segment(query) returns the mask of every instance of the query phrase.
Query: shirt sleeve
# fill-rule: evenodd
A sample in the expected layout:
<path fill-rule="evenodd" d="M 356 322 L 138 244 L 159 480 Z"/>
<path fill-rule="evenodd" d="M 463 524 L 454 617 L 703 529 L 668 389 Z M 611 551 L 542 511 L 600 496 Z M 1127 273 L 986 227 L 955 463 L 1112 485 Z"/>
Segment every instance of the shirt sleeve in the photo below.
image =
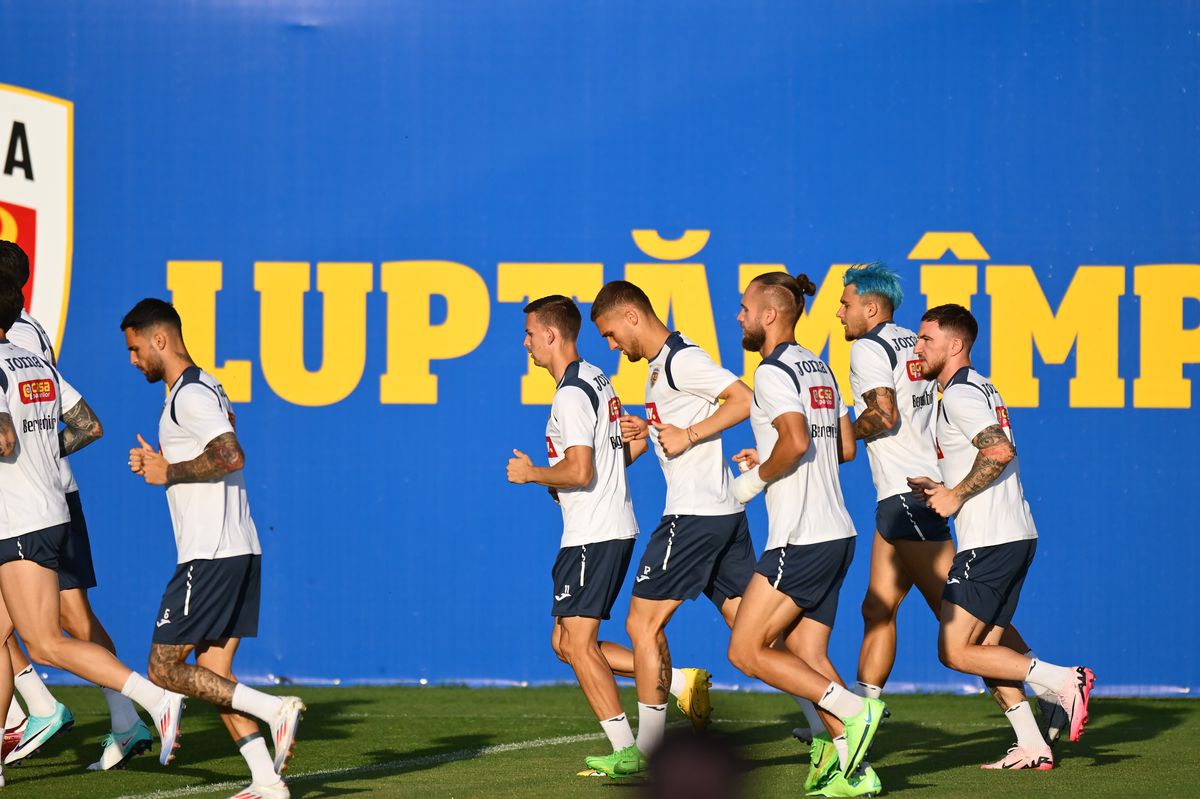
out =
<path fill-rule="evenodd" d="M 760 365 L 755 374 L 754 400 L 772 422 L 787 413 L 796 412 L 808 416 L 807 409 L 791 377 L 780 367 L 768 365 Z"/>
<path fill-rule="evenodd" d="M 999 423 L 994 410 L 982 392 L 970 385 L 959 384 L 949 388 L 943 393 L 942 402 L 945 414 L 951 423 L 971 442 L 984 429 Z"/>
<path fill-rule="evenodd" d="M 720 394 L 738 379 L 732 372 L 716 363 L 703 349 L 697 346 L 692 346 L 677 352 L 670 361 L 671 379 L 678 390 L 686 392 L 715 404 Z"/>
<path fill-rule="evenodd" d="M 199 443 L 205 446 L 219 436 L 234 431 L 232 425 L 215 392 L 202 383 L 194 383 L 182 387 L 176 395 L 174 402 L 175 417 L 179 425 Z"/>
<path fill-rule="evenodd" d="M 850 352 L 850 386 L 854 395 L 861 398 L 865 392 L 882 387 L 895 389 L 894 376 L 890 361 L 877 342 L 869 339 L 860 339 L 852 344 Z"/>
<path fill-rule="evenodd" d="M 60 405 L 63 413 L 75 407 L 83 399 L 82 395 L 56 370 L 59 379 L 60 395 Z"/>
<path fill-rule="evenodd" d="M 553 402 L 553 411 L 558 422 L 563 452 L 573 446 L 583 446 L 594 447 L 597 412 L 592 406 L 590 398 L 582 389 L 572 386 L 565 386 L 556 393 Z"/>

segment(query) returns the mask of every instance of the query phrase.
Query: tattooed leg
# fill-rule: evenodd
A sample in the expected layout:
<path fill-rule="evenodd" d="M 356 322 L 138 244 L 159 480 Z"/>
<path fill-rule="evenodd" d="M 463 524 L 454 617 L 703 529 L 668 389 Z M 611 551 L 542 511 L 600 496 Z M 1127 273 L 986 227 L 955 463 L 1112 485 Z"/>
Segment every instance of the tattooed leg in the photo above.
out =
<path fill-rule="evenodd" d="M 177 645 L 153 644 L 151 648 L 148 673 L 153 682 L 166 689 L 208 702 L 222 709 L 230 708 L 236 683 L 204 667 L 187 663 L 186 659 L 193 649 L 193 645 Z"/>

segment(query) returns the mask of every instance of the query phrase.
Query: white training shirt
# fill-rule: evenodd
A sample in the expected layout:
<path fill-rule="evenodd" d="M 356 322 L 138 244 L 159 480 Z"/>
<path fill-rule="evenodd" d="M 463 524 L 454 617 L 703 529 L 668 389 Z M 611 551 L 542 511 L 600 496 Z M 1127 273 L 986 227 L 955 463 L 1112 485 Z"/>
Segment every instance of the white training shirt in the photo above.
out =
<path fill-rule="evenodd" d="M 772 423 L 786 413 L 799 413 L 804 415 L 812 442 L 793 470 L 768 484 L 765 498 L 768 515 L 768 550 L 790 545 L 807 545 L 856 536 L 856 531 L 845 505 L 839 478 L 840 418 L 848 414 L 833 376 L 826 364 L 810 351 L 793 342 L 781 344 L 758 365 L 754 377 L 754 399 L 750 417 L 760 463 L 769 459 L 778 439 L 778 432 Z"/>
<path fill-rule="evenodd" d="M 4 339 L 0 339 L 0 412 L 11 415 L 17 441 L 15 452 L 7 458 L 0 458 L 0 539 L 8 539 L 66 523 L 70 520 L 59 468 L 60 452 L 59 428 L 62 406 L 76 404 L 81 398 L 73 388 L 61 380 L 56 370 L 43 358 Z"/>
<path fill-rule="evenodd" d="M 194 560 L 206 560 L 261 553 L 255 526 L 250 514 L 243 472 L 238 470 L 215 481 L 170 484 L 166 490 L 177 546 L 177 562 L 182 564 Z M 234 430 L 229 417 L 231 405 L 220 383 L 209 374 L 194 366 L 188 368 L 171 387 L 160 418 L 158 442 L 168 463 L 186 462 L 201 455 L 209 443 L 219 436 Z"/>
<path fill-rule="evenodd" d="M 22 308 L 20 317 L 15 321 L 7 336 L 10 342 L 43 358 L 56 368 L 56 357 L 51 340 L 39 322 Z M 69 494 L 80 490 L 67 458 L 59 458 L 60 472 L 64 491 Z M 65 413 L 74 406 L 63 400 L 62 409 Z"/>
<path fill-rule="evenodd" d="M 1007 409 L 993 384 L 970 367 L 963 367 L 948 382 L 943 392 L 936 425 L 941 472 L 945 485 L 954 489 L 970 471 L 979 451 L 972 442 L 977 435 L 987 427 L 999 424 L 1009 439 L 1015 443 Z M 966 501 L 955 517 L 958 551 L 1038 538 L 1035 525 L 1020 482 L 1019 457 L 1015 457 L 993 483 Z"/>
<path fill-rule="evenodd" d="M 856 416 L 861 416 L 867 407 L 861 396 L 875 388 L 894 389 L 899 419 L 897 426 L 870 438 L 865 442 L 878 500 L 912 492 L 905 479 L 911 476 L 934 475 L 937 465 L 934 424 L 937 400 L 936 382 L 923 379 L 920 362 L 913 351 L 917 339 L 915 333 L 890 321 L 877 326 L 852 343 L 850 354 L 850 384 L 855 397 Z"/>
<path fill-rule="evenodd" d="M 561 462 L 570 446 L 591 447 L 594 472 L 592 481 L 583 488 L 557 490 L 564 525 L 560 546 L 566 548 L 610 540 L 636 538 L 638 531 L 626 475 L 624 450 L 620 429 L 621 405 L 606 375 L 592 364 L 579 360 L 568 366 L 555 392 L 546 429 L 547 454 L 551 466 Z"/>
<path fill-rule="evenodd" d="M 719 406 L 718 396 L 738 379 L 733 373 L 714 362 L 703 349 L 676 331 L 671 334 L 658 354 L 650 361 L 646 395 L 646 418 L 652 423 L 670 424 L 685 430 L 713 415 Z M 664 515 L 727 515 L 741 512 L 744 508 L 733 495 L 731 485 L 733 477 L 725 461 L 721 435 L 697 442 L 679 456 L 670 459 L 664 454 L 655 429 L 651 423 L 649 434 L 666 480 L 667 488 Z"/>

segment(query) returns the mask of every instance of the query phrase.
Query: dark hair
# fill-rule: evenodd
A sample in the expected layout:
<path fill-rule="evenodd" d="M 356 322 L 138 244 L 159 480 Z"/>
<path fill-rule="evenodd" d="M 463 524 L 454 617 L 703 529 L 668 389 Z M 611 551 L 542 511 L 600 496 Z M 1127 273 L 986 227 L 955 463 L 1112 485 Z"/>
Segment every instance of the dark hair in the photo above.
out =
<path fill-rule="evenodd" d="M 19 288 L 25 286 L 30 276 L 29 260 L 27 255 L 22 248 L 13 242 L 7 241 L 0 241 L 0 274 L 4 274 L 17 283 Z"/>
<path fill-rule="evenodd" d="M 139 332 L 150 327 L 163 324 L 173 327 L 182 333 L 182 324 L 178 313 L 170 303 L 154 298 L 146 298 L 137 303 L 123 318 L 120 326 L 122 330 L 131 328 Z"/>
<path fill-rule="evenodd" d="M 20 315 L 24 305 L 24 298 L 22 292 L 22 288 L 10 274 L 0 272 L 0 330 L 9 331 Z"/>
<path fill-rule="evenodd" d="M 818 287 L 803 273 L 793 276 L 785 272 L 770 272 L 755 277 L 750 283 L 757 283 L 764 286 L 784 289 L 791 295 L 796 307 L 795 316 L 797 320 L 804 311 L 806 303 L 805 298 L 815 296 Z"/>
<path fill-rule="evenodd" d="M 524 313 L 533 314 L 543 325 L 556 329 L 567 338 L 572 341 L 576 340 L 581 326 L 581 314 L 574 301 L 564 295 L 550 295 L 533 301 L 524 307 Z"/>
<path fill-rule="evenodd" d="M 631 305 L 643 312 L 653 314 L 652 304 L 644 291 L 633 283 L 623 280 L 617 280 L 605 284 L 591 304 L 590 318 L 593 322 L 615 308 L 624 305 Z"/>
<path fill-rule="evenodd" d="M 929 309 L 922 317 L 922 322 L 929 321 L 936 322 L 940 328 L 963 338 L 966 344 L 966 349 L 969 350 L 976 339 L 978 334 L 978 322 L 967 308 L 957 304 L 945 304 Z"/>

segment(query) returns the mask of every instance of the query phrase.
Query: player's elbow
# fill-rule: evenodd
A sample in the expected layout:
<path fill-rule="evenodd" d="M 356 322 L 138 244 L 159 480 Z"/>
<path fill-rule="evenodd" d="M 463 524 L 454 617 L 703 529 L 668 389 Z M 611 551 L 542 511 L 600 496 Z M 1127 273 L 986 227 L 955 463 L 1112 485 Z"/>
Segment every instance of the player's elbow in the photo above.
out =
<path fill-rule="evenodd" d="M 590 461 L 586 461 L 577 468 L 575 473 L 576 483 L 574 487 L 579 488 L 584 488 L 592 483 L 594 476 L 594 466 Z"/>
<path fill-rule="evenodd" d="M 848 440 L 843 439 L 840 444 L 839 455 L 839 463 L 845 463 L 852 461 L 856 457 L 857 451 L 856 441 L 852 438 Z"/>
<path fill-rule="evenodd" d="M 0 457 L 7 457 L 11 455 L 15 449 L 16 443 L 15 433 L 11 430 L 4 430 L 0 435 Z"/>
<path fill-rule="evenodd" d="M 1016 451 L 1014 446 L 1011 442 L 1005 441 L 1003 443 L 990 447 L 984 451 L 985 456 L 997 463 L 1006 467 L 1016 456 Z"/>

